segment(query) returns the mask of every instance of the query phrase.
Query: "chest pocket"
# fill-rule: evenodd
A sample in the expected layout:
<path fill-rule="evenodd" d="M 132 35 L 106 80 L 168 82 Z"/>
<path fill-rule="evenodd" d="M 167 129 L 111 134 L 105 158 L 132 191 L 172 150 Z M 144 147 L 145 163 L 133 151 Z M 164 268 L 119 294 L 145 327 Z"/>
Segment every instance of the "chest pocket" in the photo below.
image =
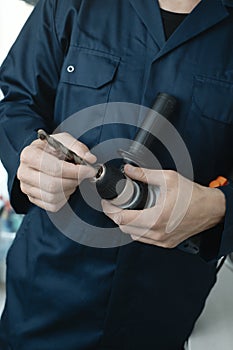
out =
<path fill-rule="evenodd" d="M 61 108 L 65 108 L 64 114 L 69 115 L 87 107 L 108 102 L 111 89 L 119 64 L 120 58 L 110 54 L 74 46 L 70 46 L 62 68 L 60 80 L 60 86 L 59 93 L 62 100 L 66 102 Z"/>
<path fill-rule="evenodd" d="M 219 80 L 214 79 L 202 76 L 196 76 L 194 80 L 193 98 L 193 102 L 199 110 L 202 116 L 213 120 L 227 124 L 233 124 L 233 83 L 225 81 Z"/>
<path fill-rule="evenodd" d="M 90 107 L 107 103 L 111 96 L 113 84 L 117 84 L 116 76 L 118 72 L 118 67 L 120 63 L 120 57 L 113 56 L 109 53 L 92 50 L 75 46 L 70 46 L 62 66 L 60 76 L 60 80 L 57 91 L 55 114 L 55 121 L 56 125 L 61 125 L 66 119 L 66 131 L 72 133 L 77 136 L 75 130 L 84 130 L 86 136 L 81 141 L 92 147 L 97 144 L 100 137 L 101 127 L 93 129 L 93 118 L 98 125 L 102 125 L 105 115 L 105 109 L 100 109 L 95 113 L 96 108 L 91 108 L 92 112 L 90 111 Z M 83 110 L 81 114 L 77 113 Z M 69 118 L 72 116 L 76 118 Z M 87 108 L 87 114 L 85 111 Z M 78 132 L 80 138 L 80 133 Z"/>
<path fill-rule="evenodd" d="M 192 100 L 185 128 L 186 136 L 185 134 L 186 145 L 190 153 L 191 157 L 196 181 L 206 185 L 214 178 L 220 174 L 227 176 L 230 167 L 232 163 L 233 131 L 233 83 L 225 80 L 217 80 L 217 79 L 199 75 L 194 77 L 192 95 Z"/>

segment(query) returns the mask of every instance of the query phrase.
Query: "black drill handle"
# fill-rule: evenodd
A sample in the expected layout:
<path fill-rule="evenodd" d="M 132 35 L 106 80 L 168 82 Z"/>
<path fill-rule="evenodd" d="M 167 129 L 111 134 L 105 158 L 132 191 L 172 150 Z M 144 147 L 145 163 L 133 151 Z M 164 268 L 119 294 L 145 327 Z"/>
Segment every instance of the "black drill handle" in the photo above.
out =
<path fill-rule="evenodd" d="M 154 140 L 154 134 L 159 134 L 159 129 L 163 126 L 161 122 L 161 116 L 169 120 L 175 110 L 177 103 L 176 98 L 168 94 L 164 93 L 159 93 L 152 108 L 150 109 L 139 130 L 127 154 L 131 154 L 133 158 L 143 158 L 144 149 L 150 149 L 152 144 Z"/>

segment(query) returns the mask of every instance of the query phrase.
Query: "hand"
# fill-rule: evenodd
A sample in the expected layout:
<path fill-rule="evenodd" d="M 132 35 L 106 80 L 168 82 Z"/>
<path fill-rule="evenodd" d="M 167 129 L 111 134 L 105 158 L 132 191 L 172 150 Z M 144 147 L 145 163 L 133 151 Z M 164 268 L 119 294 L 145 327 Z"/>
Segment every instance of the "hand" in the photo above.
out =
<path fill-rule="evenodd" d="M 131 235 L 132 239 L 142 242 L 167 248 L 173 248 L 188 238 L 196 234 L 212 227 L 219 223 L 223 219 L 225 212 L 225 195 L 218 189 L 214 189 L 202 186 L 187 179 L 174 171 L 166 170 L 152 170 L 137 168 L 126 164 L 124 173 L 133 179 L 153 185 L 159 186 L 160 192 L 154 207 L 142 210 L 123 210 L 116 207 L 105 201 L 102 202 L 104 213 L 118 225 L 123 232 Z"/>
<path fill-rule="evenodd" d="M 76 165 L 58 159 L 55 154 L 54 150 L 43 141 L 37 140 L 30 145 L 23 149 L 20 159 L 20 165 L 18 169 L 17 176 L 20 181 L 20 185 L 22 192 L 24 192 L 32 203 L 44 209 L 52 212 L 56 212 L 62 208 L 66 203 L 71 195 L 83 179 L 92 177 L 95 175 L 95 171 L 90 167 L 83 165 Z M 86 146 L 74 138 L 70 134 L 64 133 L 60 133 L 52 136 L 90 163 L 94 163 L 96 160 L 95 156 L 91 154 Z"/>

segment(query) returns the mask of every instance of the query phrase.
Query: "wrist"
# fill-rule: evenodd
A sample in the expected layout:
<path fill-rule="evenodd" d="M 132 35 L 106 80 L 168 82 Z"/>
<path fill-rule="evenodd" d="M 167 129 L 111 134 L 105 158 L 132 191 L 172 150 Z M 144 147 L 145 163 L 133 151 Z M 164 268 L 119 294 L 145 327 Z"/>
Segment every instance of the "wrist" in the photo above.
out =
<path fill-rule="evenodd" d="M 225 214 L 226 210 L 226 201 L 225 196 L 223 192 L 217 188 L 210 188 L 206 187 L 206 194 L 205 198 L 207 213 L 209 220 L 209 227 L 212 227 L 222 222 L 224 219 Z"/>

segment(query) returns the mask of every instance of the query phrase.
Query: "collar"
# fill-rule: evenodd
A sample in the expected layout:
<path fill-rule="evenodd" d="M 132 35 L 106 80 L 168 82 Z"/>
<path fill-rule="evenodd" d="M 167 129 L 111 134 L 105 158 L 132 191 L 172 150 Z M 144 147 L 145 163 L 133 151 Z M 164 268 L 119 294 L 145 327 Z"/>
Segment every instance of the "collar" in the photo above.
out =
<path fill-rule="evenodd" d="M 173 35 L 166 42 L 165 38 L 158 0 L 153 1 L 149 0 L 129 0 L 135 11 L 144 23 L 153 39 L 160 49 L 160 54 L 156 57 L 158 58 L 167 53 L 176 47 L 198 35 L 226 18 L 229 14 L 225 5 L 226 2 L 229 5 L 233 6 L 233 0 L 202 0 L 184 20 Z"/>

